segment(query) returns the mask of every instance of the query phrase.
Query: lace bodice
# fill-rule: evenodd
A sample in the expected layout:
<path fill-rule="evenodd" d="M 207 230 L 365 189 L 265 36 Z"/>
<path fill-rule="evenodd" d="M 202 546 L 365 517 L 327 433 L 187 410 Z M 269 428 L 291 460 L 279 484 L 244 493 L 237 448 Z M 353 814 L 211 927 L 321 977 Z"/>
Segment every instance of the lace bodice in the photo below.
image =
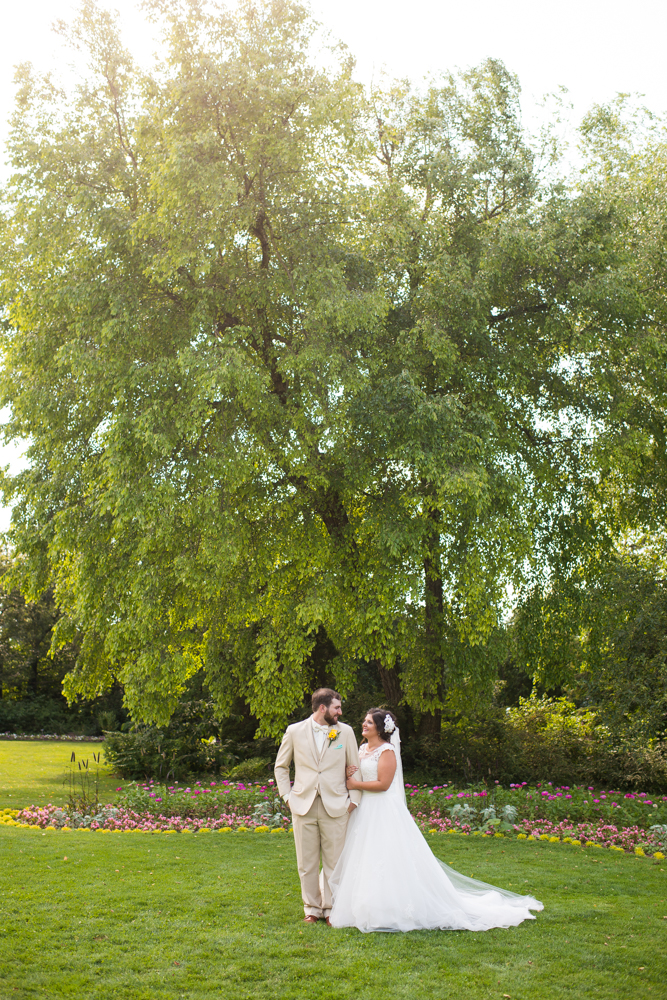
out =
<path fill-rule="evenodd" d="M 378 780 L 378 763 L 381 753 L 387 750 L 394 752 L 394 747 L 389 743 L 384 743 L 373 751 L 369 752 L 365 752 L 365 745 L 361 747 L 359 753 L 361 777 L 361 781 L 373 781 Z"/>

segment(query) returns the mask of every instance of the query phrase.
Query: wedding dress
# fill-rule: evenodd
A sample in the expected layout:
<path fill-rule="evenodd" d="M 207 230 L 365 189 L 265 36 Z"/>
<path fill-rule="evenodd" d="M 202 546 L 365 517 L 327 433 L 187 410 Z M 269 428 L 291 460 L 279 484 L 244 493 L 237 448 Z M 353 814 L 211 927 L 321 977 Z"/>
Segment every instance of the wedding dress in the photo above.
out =
<path fill-rule="evenodd" d="M 385 743 L 370 753 L 360 749 L 361 781 L 378 780 L 378 761 L 382 752 L 396 753 L 397 772 L 389 789 L 383 792 L 364 791 L 360 805 L 350 816 L 344 848 L 330 880 L 333 898 L 330 922 L 333 927 L 354 926 L 363 932 L 382 931 L 407 931 L 419 929 L 464 929 L 477 931 L 514 926 L 527 919 L 535 919 L 530 910 L 543 910 L 543 904 L 530 896 L 522 896 L 462 875 L 436 858 L 407 808 L 400 757 L 400 741 L 396 729 L 390 743 Z"/>

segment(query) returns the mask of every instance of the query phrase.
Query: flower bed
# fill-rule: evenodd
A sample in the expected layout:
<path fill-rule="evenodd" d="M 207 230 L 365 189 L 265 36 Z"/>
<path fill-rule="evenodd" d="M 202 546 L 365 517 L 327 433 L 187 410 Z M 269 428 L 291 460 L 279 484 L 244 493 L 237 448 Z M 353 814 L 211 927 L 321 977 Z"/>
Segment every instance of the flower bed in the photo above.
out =
<path fill-rule="evenodd" d="M 12 817 L 15 823 L 49 829 L 81 829 L 110 831 L 121 830 L 196 832 L 200 830 L 288 830 L 291 825 L 291 813 L 276 792 L 275 784 L 272 779 L 269 783 L 220 782 L 196 783 L 181 788 L 177 783 L 171 786 L 158 785 L 153 782 L 136 783 L 117 789 L 118 797 L 115 803 L 100 806 L 87 813 L 59 806 L 29 807 Z"/>
<path fill-rule="evenodd" d="M 274 779 L 263 782 L 248 782 L 224 780 L 207 782 L 195 781 L 192 785 L 180 784 L 164 785 L 153 782 L 133 782 L 117 790 L 118 796 L 115 805 L 137 813 L 166 818 L 199 818 L 214 819 L 235 816 L 251 825 L 263 824 L 271 827 L 289 825 L 291 815 L 287 806 L 278 795 Z"/>
<path fill-rule="evenodd" d="M 105 832 L 141 832 L 148 833 L 171 832 L 179 833 L 220 831 L 227 832 L 251 830 L 285 832 L 290 829 L 290 821 L 271 827 L 252 816 L 233 812 L 214 817 L 186 817 L 155 815 L 142 813 L 112 805 L 103 806 L 93 815 L 70 812 L 61 807 L 50 805 L 39 808 L 32 807 L 21 810 L 11 822 L 5 821 L 5 825 L 25 826 L 48 830 L 83 830 Z"/>
<path fill-rule="evenodd" d="M 478 817 L 487 809 L 493 809 L 499 815 L 509 808 L 513 818 L 518 821 L 546 821 L 557 823 L 565 819 L 575 823 L 592 823 L 596 825 L 603 821 L 619 828 L 636 826 L 643 829 L 667 824 L 667 796 L 652 796 L 643 792 L 626 792 L 602 789 L 597 790 L 590 786 L 553 786 L 549 784 L 530 787 L 524 783 L 507 788 L 478 786 L 461 789 L 450 786 L 427 786 L 405 785 L 409 808 L 415 815 L 420 812 L 438 810 L 443 816 L 457 810 L 462 819 Z"/>
<path fill-rule="evenodd" d="M 589 787 L 522 786 L 456 789 L 450 786 L 417 786 L 406 784 L 407 805 L 424 832 L 513 837 L 520 839 L 583 844 L 661 857 L 667 852 L 667 796 L 656 800 L 644 793 L 596 792 Z M 262 784 L 224 781 L 164 786 L 153 782 L 137 783 L 118 789 L 118 801 L 87 814 L 52 805 L 0 812 L 0 824 L 59 830 L 170 832 L 240 831 L 279 832 L 291 829 L 291 814 L 278 795 L 273 779 Z"/>
<path fill-rule="evenodd" d="M 435 833 L 463 833 L 470 835 L 518 837 L 523 840 L 544 840 L 620 849 L 637 853 L 638 849 L 653 856 L 658 851 L 662 857 L 667 850 L 667 828 L 657 828 L 648 831 L 637 826 L 621 828 L 603 822 L 574 824 L 566 819 L 557 824 L 546 820 L 538 822 L 525 821 L 511 825 L 511 829 L 501 832 L 494 829 L 473 829 L 470 824 L 460 824 L 447 817 L 442 817 L 438 810 L 428 814 L 419 813 L 415 819 L 424 832 Z"/>

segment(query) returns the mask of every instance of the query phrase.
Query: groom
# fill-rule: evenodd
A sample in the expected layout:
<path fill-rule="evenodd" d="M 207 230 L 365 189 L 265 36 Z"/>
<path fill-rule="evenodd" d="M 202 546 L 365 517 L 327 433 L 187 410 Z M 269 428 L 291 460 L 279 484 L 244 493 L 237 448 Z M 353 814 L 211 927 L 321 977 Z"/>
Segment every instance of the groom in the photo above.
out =
<path fill-rule="evenodd" d="M 357 743 L 352 727 L 338 721 L 342 713 L 340 694 L 328 688 L 320 688 L 312 694 L 312 714 L 306 720 L 289 726 L 284 735 L 275 763 L 275 774 L 278 790 L 292 812 L 296 852 L 306 922 L 314 923 L 323 918 L 328 924 L 331 901 L 329 879 L 344 846 L 348 815 L 360 801 L 361 792 L 346 790 L 346 766 L 359 764 Z M 294 786 L 290 788 L 289 768 L 293 759 L 295 767 Z"/>

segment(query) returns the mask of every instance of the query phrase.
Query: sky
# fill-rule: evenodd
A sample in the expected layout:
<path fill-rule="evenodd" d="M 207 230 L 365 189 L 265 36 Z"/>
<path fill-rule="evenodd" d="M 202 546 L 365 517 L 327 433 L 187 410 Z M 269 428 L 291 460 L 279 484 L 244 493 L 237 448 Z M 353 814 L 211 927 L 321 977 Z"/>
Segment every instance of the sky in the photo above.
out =
<path fill-rule="evenodd" d="M 356 55 L 358 78 L 368 81 L 385 69 L 390 75 L 419 81 L 444 71 L 476 65 L 489 56 L 502 59 L 522 83 L 524 112 L 528 120 L 538 116 L 541 98 L 565 86 L 578 118 L 595 103 L 610 101 L 619 92 L 643 95 L 643 102 L 656 113 L 667 112 L 667 76 L 664 51 L 667 34 L 667 2 L 648 1 L 590 0 L 472 0 L 454 3 L 430 0 L 312 0 L 313 12 Z M 57 70 L 70 58 L 50 28 L 56 19 L 70 20 L 77 5 L 69 0 L 22 0 L 4 6 L 0 50 L 0 140 L 4 139 L 13 99 L 13 66 L 28 61 L 41 70 Z M 118 0 L 103 5 L 120 11 L 127 46 L 143 60 L 152 50 L 151 33 L 133 0 Z M 0 449 L 0 465 L 21 466 L 21 448 L 11 445 Z M 0 531 L 7 527 L 9 512 L 0 508 Z"/>

